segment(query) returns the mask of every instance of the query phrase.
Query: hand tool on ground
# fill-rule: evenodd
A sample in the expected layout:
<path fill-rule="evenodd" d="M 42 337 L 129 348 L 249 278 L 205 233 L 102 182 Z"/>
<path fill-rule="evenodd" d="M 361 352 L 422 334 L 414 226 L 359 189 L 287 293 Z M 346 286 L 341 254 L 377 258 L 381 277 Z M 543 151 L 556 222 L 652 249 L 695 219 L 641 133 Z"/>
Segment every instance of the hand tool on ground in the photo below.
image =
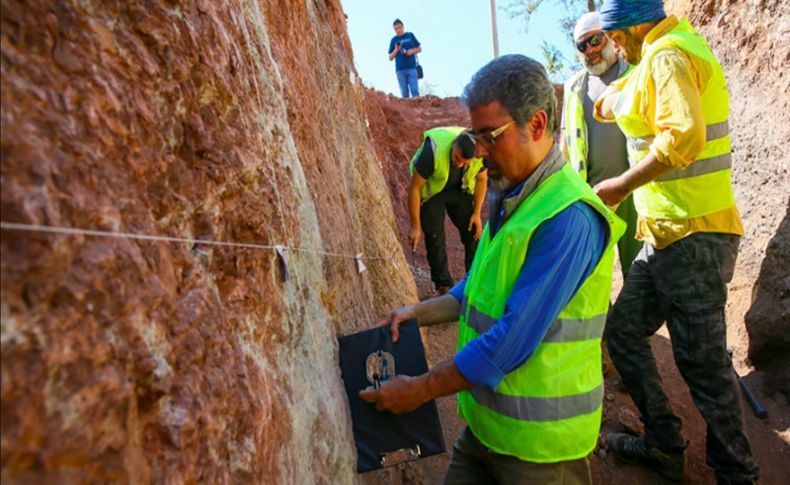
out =
<path fill-rule="evenodd" d="M 760 419 L 766 419 L 768 416 L 767 412 L 758 400 L 746 383 L 737 372 L 733 365 L 733 370 L 742 392 L 756 416 Z M 729 356 L 732 357 L 732 350 L 728 349 Z"/>

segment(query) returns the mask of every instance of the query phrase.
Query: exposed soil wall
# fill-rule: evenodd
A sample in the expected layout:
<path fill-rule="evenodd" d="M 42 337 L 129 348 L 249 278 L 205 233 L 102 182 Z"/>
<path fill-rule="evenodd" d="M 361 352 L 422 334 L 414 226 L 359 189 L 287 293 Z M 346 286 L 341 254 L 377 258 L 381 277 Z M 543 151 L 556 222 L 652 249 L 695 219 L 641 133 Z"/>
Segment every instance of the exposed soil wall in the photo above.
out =
<path fill-rule="evenodd" d="M 2 482 L 53 483 L 346 483 L 356 481 L 353 441 L 336 356 L 336 336 L 368 326 L 388 309 L 417 297 L 397 240 L 387 188 L 365 127 L 364 93 L 357 80 L 339 1 L 275 2 L 208 1 L 50 2 L 1 1 L 2 113 L 2 221 L 285 246 L 309 251 L 288 251 L 287 278 L 273 250 L 2 231 Z M 383 258 L 364 261 L 368 271 L 358 275 L 353 254 Z"/>

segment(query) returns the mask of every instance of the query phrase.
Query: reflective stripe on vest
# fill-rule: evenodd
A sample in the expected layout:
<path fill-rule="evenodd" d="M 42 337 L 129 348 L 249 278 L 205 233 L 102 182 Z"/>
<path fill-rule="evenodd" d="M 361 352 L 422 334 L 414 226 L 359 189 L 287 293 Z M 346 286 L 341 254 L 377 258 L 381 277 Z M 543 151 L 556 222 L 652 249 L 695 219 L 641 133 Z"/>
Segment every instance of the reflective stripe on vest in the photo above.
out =
<path fill-rule="evenodd" d="M 606 322 L 606 314 L 600 314 L 587 319 L 571 319 L 559 318 L 555 319 L 548 329 L 543 339 L 543 342 L 569 342 L 593 339 L 602 333 Z M 473 307 L 469 307 L 468 321 L 468 325 L 472 328 L 479 334 L 483 334 L 497 323 L 498 319 L 487 315 L 478 309 Z M 464 297 L 461 308 L 461 315 L 466 312 L 468 298 Z"/>
<path fill-rule="evenodd" d="M 590 391 L 574 395 L 558 397 L 533 397 L 513 396 L 501 394 L 484 387 L 474 387 L 470 393 L 477 403 L 505 416 L 518 420 L 539 422 L 558 421 L 595 412 L 602 404 L 604 390 L 603 383 Z"/>
<path fill-rule="evenodd" d="M 477 438 L 491 450 L 532 462 L 549 463 L 581 458 L 590 453 L 596 444 L 600 423 L 603 383 L 600 358 L 600 343 L 609 303 L 614 256 L 614 246 L 624 230 L 624 223 L 602 203 L 568 163 L 561 170 L 553 174 L 523 201 L 491 239 L 489 225 L 484 229 L 465 288 L 459 320 L 459 349 L 497 323 L 529 251 L 529 241 L 536 228 L 575 202 L 580 200 L 592 206 L 608 223 L 610 236 L 600 261 L 557 317 L 531 356 L 519 367 L 506 374 L 495 390 L 477 386 L 458 394 L 459 411 Z"/>
<path fill-rule="evenodd" d="M 694 177 L 718 171 L 732 168 L 732 156 L 730 152 L 719 155 L 706 158 L 698 158 L 690 165 L 684 169 L 680 170 L 674 169 L 659 177 L 656 181 L 666 181 Z M 627 138 L 627 145 L 629 153 L 629 163 L 634 165 L 641 161 L 631 157 L 630 153 L 639 153 L 643 152 L 646 154 L 655 137 L 651 136 L 650 137 L 634 138 Z M 706 126 L 706 142 L 713 142 L 725 138 L 729 133 L 729 126 L 728 121 Z"/>
<path fill-rule="evenodd" d="M 587 85 L 586 71 L 582 70 L 569 79 L 564 85 L 563 115 L 565 131 L 565 141 L 570 164 L 579 174 L 583 180 L 587 180 L 587 164 L 586 160 L 588 154 L 587 129 L 584 117 L 583 104 L 581 93 L 583 87 Z"/>
<path fill-rule="evenodd" d="M 434 170 L 420 191 L 421 203 L 426 201 L 443 190 L 448 180 L 451 161 L 452 144 L 455 139 L 464 129 L 463 127 L 438 127 L 423 132 L 423 142 L 421 146 L 424 150 L 425 139 L 430 138 L 433 146 Z M 484 166 L 481 158 L 473 158 L 469 165 L 465 167 L 462 182 L 462 191 L 473 195 L 476 184 L 476 176 Z M 409 165 L 409 172 L 411 177 L 415 170 L 414 166 L 421 152 L 419 149 L 412 158 Z"/>

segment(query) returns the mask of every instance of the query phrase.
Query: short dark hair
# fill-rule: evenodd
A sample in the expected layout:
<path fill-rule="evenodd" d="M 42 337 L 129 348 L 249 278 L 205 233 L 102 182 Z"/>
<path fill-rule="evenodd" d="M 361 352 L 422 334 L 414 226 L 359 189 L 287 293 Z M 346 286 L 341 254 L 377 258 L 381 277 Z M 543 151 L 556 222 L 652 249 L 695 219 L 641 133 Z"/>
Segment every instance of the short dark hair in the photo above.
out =
<path fill-rule="evenodd" d="M 549 79 L 544 67 L 538 62 L 524 55 L 512 54 L 496 58 L 477 71 L 464 89 L 462 100 L 470 110 L 495 101 L 500 101 L 518 126 L 522 126 L 528 122 L 537 110 L 542 109 L 547 113 L 547 132 L 549 136 L 557 130 L 557 102 L 553 86 Z"/>
<path fill-rule="evenodd" d="M 400 19 L 396 18 L 393 23 L 393 26 L 398 25 L 398 24 L 403 25 L 403 23 Z"/>
<path fill-rule="evenodd" d="M 464 131 L 454 140 L 453 145 L 459 149 L 464 159 L 468 159 L 474 157 L 476 147 L 475 142 L 473 138 L 468 131 Z"/>

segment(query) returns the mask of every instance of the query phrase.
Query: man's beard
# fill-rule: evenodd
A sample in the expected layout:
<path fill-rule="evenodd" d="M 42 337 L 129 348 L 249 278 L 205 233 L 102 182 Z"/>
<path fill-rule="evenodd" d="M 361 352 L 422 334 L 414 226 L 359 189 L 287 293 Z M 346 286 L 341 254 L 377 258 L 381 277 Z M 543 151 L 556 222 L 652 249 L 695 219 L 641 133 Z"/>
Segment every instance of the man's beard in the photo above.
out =
<path fill-rule="evenodd" d="M 597 77 L 607 72 L 617 61 L 617 55 L 613 43 L 609 40 L 600 52 L 601 59 L 596 63 L 592 64 L 588 61 L 586 56 L 581 56 L 581 60 L 586 70 L 592 75 Z"/>
<path fill-rule="evenodd" d="M 502 192 L 508 189 L 510 185 L 510 181 L 498 170 L 495 165 L 489 169 L 488 178 L 489 187 L 498 192 Z M 486 162 L 492 166 L 491 162 Z"/>

